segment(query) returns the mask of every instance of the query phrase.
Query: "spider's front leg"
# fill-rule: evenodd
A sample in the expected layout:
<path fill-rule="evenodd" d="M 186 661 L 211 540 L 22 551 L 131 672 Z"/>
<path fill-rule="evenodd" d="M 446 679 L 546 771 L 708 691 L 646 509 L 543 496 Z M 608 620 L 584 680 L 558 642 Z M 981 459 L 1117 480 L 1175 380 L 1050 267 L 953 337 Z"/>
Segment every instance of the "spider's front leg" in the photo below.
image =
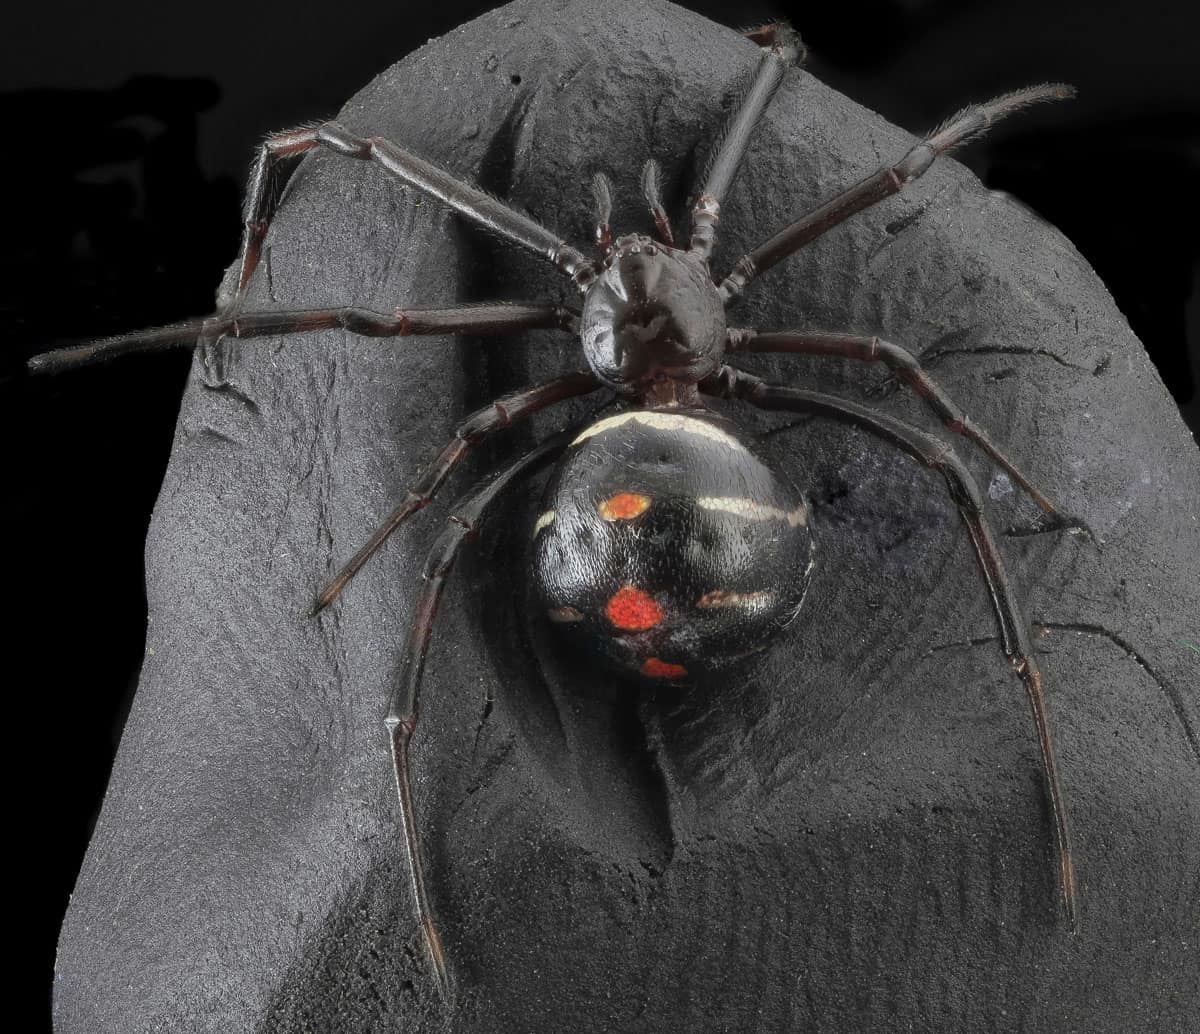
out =
<path fill-rule="evenodd" d="M 562 432 L 534 449 L 492 478 L 479 484 L 453 508 L 445 527 L 431 548 L 424 570 L 424 586 L 414 616 L 401 674 L 390 699 L 385 725 L 388 733 L 396 787 L 401 810 L 412 892 L 425 942 L 443 999 L 448 995 L 450 975 L 425 885 L 410 775 L 409 743 L 417 724 L 419 692 L 427 651 L 444 585 L 462 545 L 476 536 L 488 506 L 513 482 L 551 461 L 564 449 L 572 432 Z"/>
<path fill-rule="evenodd" d="M 1061 83 L 1049 83 L 1013 91 L 981 104 L 969 105 L 929 133 L 894 164 L 887 165 L 842 191 L 814 210 L 800 217 L 738 260 L 732 271 L 720 284 L 720 292 L 726 303 L 734 299 L 755 278 L 846 219 L 898 192 L 928 171 L 938 156 L 946 154 L 986 133 L 998 121 L 1033 104 L 1072 98 L 1076 93 L 1071 86 Z"/>
<path fill-rule="evenodd" d="M 1065 528 L 1086 532 L 1086 525 L 1078 519 L 1064 514 L 990 439 L 984 430 L 974 423 L 922 367 L 918 359 L 905 348 L 877 337 L 823 332 L 776 332 L 760 333 L 748 328 L 731 329 L 727 333 L 727 350 L 732 351 L 783 353 L 821 357 L 833 357 L 884 364 L 919 396 L 949 430 L 973 442 L 1010 476 L 1047 516 L 1046 529 Z"/>
<path fill-rule="evenodd" d="M 502 334 L 520 330 L 554 328 L 575 331 L 579 314 L 563 307 L 541 303 L 497 303 L 433 309 L 398 309 L 386 314 L 352 306 L 311 310 L 257 311 L 249 313 L 226 311 L 213 316 L 109 337 L 36 355 L 27 362 L 31 374 L 53 374 L 134 353 L 196 347 L 200 340 L 228 337 L 240 340 L 339 328 L 368 337 L 398 337 L 449 334 Z"/>
<path fill-rule="evenodd" d="M 713 250 L 721 204 L 740 166 L 757 125 L 782 82 L 786 69 L 805 54 L 798 35 L 786 24 L 771 24 L 746 32 L 746 36 L 763 47 L 763 53 L 756 71 L 736 103 L 713 145 L 700 189 L 693 204 L 690 250 L 707 261 Z"/>
<path fill-rule="evenodd" d="M 321 147 L 342 156 L 374 162 L 402 182 L 425 193 L 476 224 L 541 255 L 570 276 L 582 289 L 595 277 L 595 269 L 581 252 L 548 228 L 451 173 L 381 137 L 357 135 L 333 121 L 272 134 L 262 144 L 249 176 L 243 219 L 243 238 L 238 263 L 239 270 L 235 293 L 223 310 L 236 313 L 247 285 L 260 260 L 262 247 L 279 194 L 280 164 Z"/>
<path fill-rule="evenodd" d="M 856 425 L 900 448 L 919 462 L 941 474 L 967 528 L 999 627 L 1001 647 L 1027 691 L 1038 741 L 1044 780 L 1051 808 L 1058 880 L 1063 907 L 1072 932 L 1077 928 L 1076 885 L 1065 802 L 1058 771 L 1041 676 L 1029 638 L 1028 626 L 1010 583 L 992 531 L 983 510 L 982 496 L 975 481 L 950 445 L 895 418 L 860 405 L 825 394 L 767 383 L 756 377 L 726 365 L 701 388 L 710 394 L 744 400 L 760 408 L 812 414 Z"/>

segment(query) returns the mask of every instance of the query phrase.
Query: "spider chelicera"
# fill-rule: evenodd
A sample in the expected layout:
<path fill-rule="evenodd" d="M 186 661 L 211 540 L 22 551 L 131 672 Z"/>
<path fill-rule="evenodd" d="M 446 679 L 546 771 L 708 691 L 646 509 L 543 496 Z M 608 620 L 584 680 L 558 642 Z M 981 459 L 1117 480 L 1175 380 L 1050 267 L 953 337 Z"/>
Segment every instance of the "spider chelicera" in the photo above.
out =
<path fill-rule="evenodd" d="M 848 422 L 879 436 L 941 474 L 967 528 L 999 625 L 1000 643 L 1031 704 L 1051 811 L 1058 884 L 1067 921 L 1075 927 L 1076 893 L 1067 822 L 1039 669 L 974 479 L 947 442 L 883 413 L 825 394 L 766 382 L 725 362 L 727 352 L 777 352 L 883 363 L 926 403 L 946 428 L 979 446 L 1044 511 L 1043 527 L 1078 528 L 993 444 L 902 347 L 872 336 L 727 327 L 725 309 L 753 279 L 848 217 L 899 191 L 945 153 L 984 133 L 996 120 L 1033 103 L 1071 96 L 1071 88 L 1053 83 L 1022 89 L 961 110 L 900 157 L 788 225 L 740 259 L 722 281 L 708 270 L 722 204 L 757 124 L 802 46 L 788 27 L 771 24 L 745 33 L 763 49 L 759 64 L 715 145 L 691 210 L 691 238 L 679 244 L 661 199 L 658 166 L 648 161 L 641 182 L 657 234 L 615 236 L 610 226 L 611 190 L 603 175 L 594 179 L 597 261 L 533 219 L 383 138 L 358 136 L 334 121 L 276 134 L 265 140 L 251 171 L 236 288 L 229 302 L 214 317 L 120 336 L 36 356 L 31 371 L 55 372 L 122 354 L 212 341 L 337 328 L 376 337 L 451 333 L 492 334 L 551 327 L 579 335 L 588 368 L 506 395 L 464 419 L 447 445 L 411 486 L 401 504 L 319 595 L 313 612 L 328 606 L 394 530 L 429 502 L 464 456 L 492 433 L 556 403 L 605 388 L 624 399 L 629 408 L 551 437 L 468 493 L 431 550 L 401 675 L 386 716 L 415 904 L 440 990 L 448 990 L 449 970 L 427 895 L 410 781 L 409 754 L 425 657 L 444 583 L 462 544 L 474 535 L 489 505 L 504 489 L 539 466 L 559 460 L 534 527 L 534 576 L 549 620 L 637 679 L 678 683 L 762 649 L 799 611 L 813 562 L 813 543 L 805 500 L 746 446 L 731 423 L 705 407 L 705 396 L 738 399 L 765 409 L 794 411 Z M 380 313 L 357 308 L 243 312 L 240 307 L 270 224 L 281 163 L 319 148 L 372 163 L 481 226 L 548 259 L 574 282 L 583 307 L 506 303 Z"/>

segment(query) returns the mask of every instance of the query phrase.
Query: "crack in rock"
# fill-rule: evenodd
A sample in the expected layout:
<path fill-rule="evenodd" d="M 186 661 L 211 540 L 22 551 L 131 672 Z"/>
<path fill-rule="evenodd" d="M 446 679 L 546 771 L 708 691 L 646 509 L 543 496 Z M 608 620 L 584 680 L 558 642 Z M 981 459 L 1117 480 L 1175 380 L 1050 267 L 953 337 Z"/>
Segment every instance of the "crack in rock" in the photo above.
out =
<path fill-rule="evenodd" d="M 1198 765 L 1200 765 L 1200 738 L 1190 719 L 1184 706 L 1182 693 L 1168 680 L 1159 674 L 1148 661 L 1129 641 L 1098 624 L 1036 621 L 1031 623 L 1034 629 L 1065 631 L 1071 631 L 1081 634 L 1106 638 L 1119 648 L 1150 676 L 1159 688 L 1175 715 Z M 994 634 L 934 646 L 929 649 L 928 654 L 952 649 L 969 648 L 995 642 L 1000 638 Z"/>

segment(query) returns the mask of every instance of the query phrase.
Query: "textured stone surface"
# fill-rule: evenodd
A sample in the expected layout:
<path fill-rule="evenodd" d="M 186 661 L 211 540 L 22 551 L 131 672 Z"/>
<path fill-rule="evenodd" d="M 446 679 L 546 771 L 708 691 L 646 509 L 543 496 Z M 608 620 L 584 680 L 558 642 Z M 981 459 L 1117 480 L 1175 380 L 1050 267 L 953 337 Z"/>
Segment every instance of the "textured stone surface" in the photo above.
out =
<path fill-rule="evenodd" d="M 1061 535 L 1003 536 L 1002 547 L 1033 623 L 1053 713 L 1081 877 L 1082 932 L 1072 939 L 1057 922 L 1045 806 L 1025 698 L 993 639 L 995 624 L 959 522 L 937 479 L 859 432 L 813 423 L 770 435 L 780 418 L 744 413 L 743 424 L 812 497 L 821 553 L 805 612 L 774 651 L 724 684 L 644 699 L 563 651 L 525 613 L 522 568 L 535 492 L 516 493 L 453 580 L 431 656 L 414 764 L 432 890 L 458 984 L 453 1007 L 438 1004 L 414 924 L 380 721 L 426 549 L 445 513 L 445 499 L 404 530 L 320 621 L 301 616 L 317 585 L 369 532 L 463 413 L 503 391 L 577 365 L 577 344 L 546 331 L 503 340 L 366 341 L 335 332 L 199 354 L 146 551 L 151 612 L 146 664 L 103 812 L 62 931 L 55 1011 L 59 1031 L 869 1030 L 1182 1031 L 1196 1003 L 1200 804 L 1194 640 L 1200 605 L 1200 463 L 1167 395 L 1109 296 L 1065 238 L 947 161 L 901 196 L 832 233 L 756 285 L 730 318 L 764 327 L 844 327 L 879 333 L 923 353 L 950 393 L 1064 505 L 1089 520 L 1104 548 Z M 614 177 L 618 230 L 647 226 L 635 184 L 642 160 L 657 156 L 676 212 L 735 81 L 755 63 L 755 48 L 727 30 L 667 4 L 521 1 L 431 43 L 370 83 L 342 112 L 352 129 L 387 135 L 522 206 L 578 242 L 588 239 L 590 173 Z M 286 195 L 250 298 L 254 307 L 427 304 L 490 298 L 568 298 L 566 284 L 535 258 L 488 239 L 363 164 L 318 155 L 305 161 Z M 726 209 L 717 270 L 792 214 L 905 149 L 910 138 L 798 70 L 788 76 Z M 879 371 L 780 359 L 754 368 L 856 397 L 884 381 Z M 568 416 L 556 411 L 480 450 L 449 494 Z M 1035 512 L 971 454 L 999 527 L 1027 524 Z M 888 410 L 930 424 L 912 400 L 886 391 L 871 396 Z"/>

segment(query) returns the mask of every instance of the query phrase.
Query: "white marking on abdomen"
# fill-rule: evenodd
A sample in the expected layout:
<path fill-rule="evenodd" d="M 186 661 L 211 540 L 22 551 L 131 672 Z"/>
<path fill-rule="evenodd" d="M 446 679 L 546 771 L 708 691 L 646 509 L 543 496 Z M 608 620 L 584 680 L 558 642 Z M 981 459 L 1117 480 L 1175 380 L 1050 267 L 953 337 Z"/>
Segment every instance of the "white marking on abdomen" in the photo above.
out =
<path fill-rule="evenodd" d="M 682 414 L 648 410 L 638 410 L 621 413 L 601 420 L 582 431 L 570 445 L 575 446 L 592 437 L 609 432 L 631 421 L 653 429 L 668 432 L 679 432 L 696 435 L 720 442 L 738 451 L 746 451 L 741 442 L 731 434 L 706 421 Z"/>
<path fill-rule="evenodd" d="M 748 498 L 724 497 L 699 497 L 696 502 L 701 508 L 726 512 L 752 520 L 765 520 L 780 519 L 785 520 L 792 527 L 807 525 L 807 507 L 802 503 L 792 511 L 785 511 L 776 507 L 758 503 Z"/>
<path fill-rule="evenodd" d="M 768 590 L 764 590 L 741 593 L 728 590 L 712 590 L 699 598 L 695 604 L 698 608 L 705 609 L 736 607 L 742 607 L 752 610 L 760 610 L 769 605 L 774 599 L 774 593 Z"/>
<path fill-rule="evenodd" d="M 541 514 L 537 519 L 533 528 L 532 537 L 536 538 L 538 534 L 555 520 L 556 516 L 556 511 L 550 510 Z"/>

